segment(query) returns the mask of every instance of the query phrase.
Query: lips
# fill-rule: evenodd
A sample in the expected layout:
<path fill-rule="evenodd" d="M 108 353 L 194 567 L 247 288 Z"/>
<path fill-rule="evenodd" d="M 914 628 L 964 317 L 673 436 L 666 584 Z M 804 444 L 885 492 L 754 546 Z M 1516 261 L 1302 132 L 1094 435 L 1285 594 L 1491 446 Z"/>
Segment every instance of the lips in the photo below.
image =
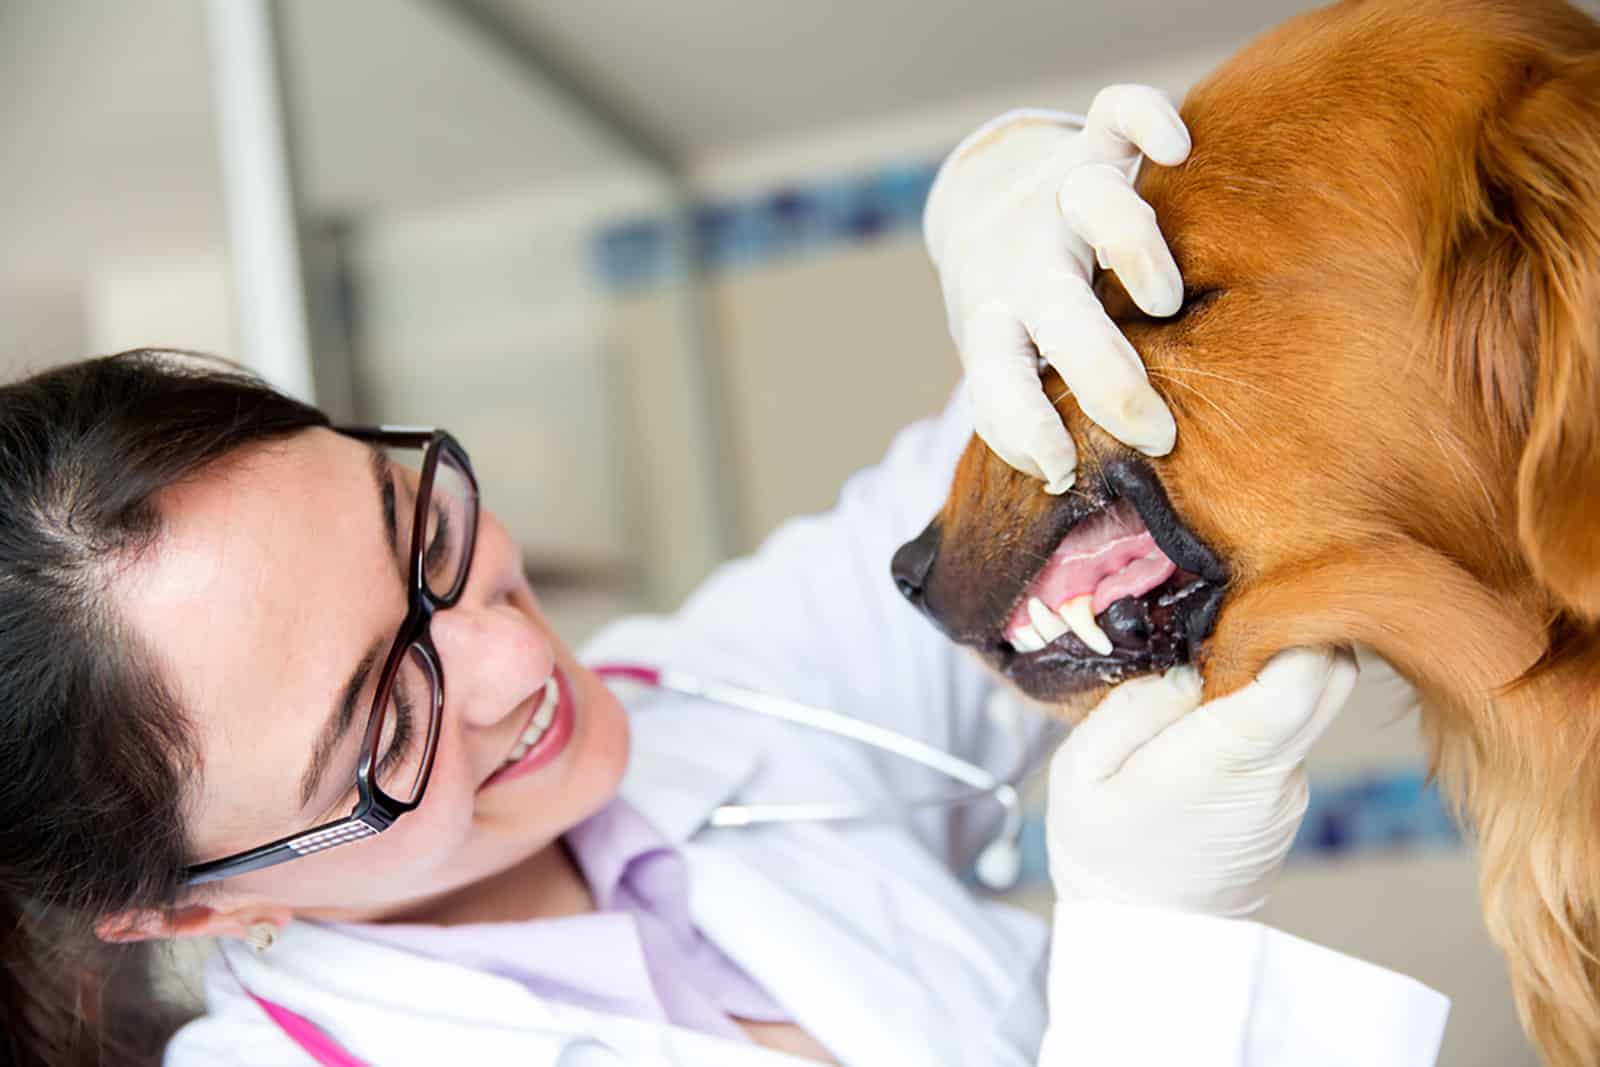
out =
<path fill-rule="evenodd" d="M 1082 692 L 1191 661 L 1213 628 L 1225 594 L 1228 571 L 1217 555 L 1181 521 L 1149 465 L 1136 458 L 1120 457 L 1108 461 L 1099 472 L 1104 495 L 1086 510 L 1077 509 L 1054 550 L 1024 582 L 1000 624 L 999 642 L 989 646 L 1000 667 L 1019 687 L 1041 701 L 1061 701 Z"/>
<path fill-rule="evenodd" d="M 522 729 L 502 764 L 478 789 L 484 789 L 530 774 L 549 764 L 565 750 L 573 735 L 576 713 L 573 691 L 563 671 L 557 666 L 543 689 L 530 698 L 531 707 Z"/>

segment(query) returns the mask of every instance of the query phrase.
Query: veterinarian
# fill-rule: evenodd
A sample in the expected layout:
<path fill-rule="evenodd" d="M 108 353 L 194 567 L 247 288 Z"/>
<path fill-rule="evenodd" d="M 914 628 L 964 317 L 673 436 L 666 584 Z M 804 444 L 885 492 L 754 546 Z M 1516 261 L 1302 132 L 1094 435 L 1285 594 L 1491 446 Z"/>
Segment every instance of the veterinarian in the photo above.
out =
<path fill-rule="evenodd" d="M 1248 922 L 1284 858 L 1306 803 L 1301 759 L 1349 694 L 1355 668 L 1346 654 L 1288 651 L 1240 693 L 1204 706 L 1186 670 L 1120 686 L 1052 759 L 1049 846 L 1058 901 L 1053 952 L 1041 922 L 971 894 L 955 873 L 994 826 L 995 806 L 921 808 L 897 822 L 709 828 L 719 806 L 836 797 L 883 805 L 948 787 L 925 767 L 703 701 L 649 690 L 619 701 L 582 663 L 640 659 L 811 702 L 884 725 L 1001 772 L 1013 757 L 1007 737 L 981 710 L 996 682 L 904 604 L 887 576 L 891 551 L 926 522 L 974 425 L 1000 454 L 1062 492 L 1073 478 L 1072 446 L 1040 391 L 1030 336 L 1110 433 L 1156 455 L 1173 447 L 1173 421 L 1087 285 L 1097 252 L 1152 315 L 1176 311 L 1182 288 L 1164 242 L 1126 175 L 1139 147 L 1160 164 L 1181 162 L 1189 142 L 1174 110 L 1154 91 L 1122 87 L 1100 95 L 1082 134 L 1051 113 L 1018 113 L 982 129 L 948 161 L 931 198 L 926 227 L 968 379 L 945 413 L 903 431 L 880 464 L 848 481 L 832 513 L 787 523 L 753 557 L 722 567 L 674 616 L 619 621 L 574 657 L 544 622 L 509 533 L 477 502 L 466 451 L 445 435 L 333 433 L 320 414 L 246 379 L 147 352 L 76 364 L 0 391 L 0 716 L 4 1058 L 23 1067 L 148 1061 L 164 1037 L 141 971 L 99 982 L 110 957 L 185 934 L 221 937 L 205 975 L 206 1011 L 166 1045 L 166 1064 L 800 1065 L 1422 1065 L 1434 1062 L 1448 1005 L 1414 981 Z M 341 823 L 358 801 L 383 817 Z"/>

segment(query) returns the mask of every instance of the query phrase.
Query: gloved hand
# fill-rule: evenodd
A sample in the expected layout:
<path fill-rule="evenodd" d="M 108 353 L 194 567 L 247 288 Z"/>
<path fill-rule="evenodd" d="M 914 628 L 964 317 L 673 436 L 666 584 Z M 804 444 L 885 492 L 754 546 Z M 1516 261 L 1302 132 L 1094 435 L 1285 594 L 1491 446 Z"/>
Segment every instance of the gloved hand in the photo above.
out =
<path fill-rule="evenodd" d="M 1190 666 L 1131 681 L 1114 689 L 1052 756 L 1046 827 L 1050 874 L 1059 900 L 1083 899 L 1169 908 L 1221 917 L 1244 917 L 1259 908 L 1287 854 L 1307 806 L 1308 790 L 1301 761 L 1348 699 L 1358 672 L 1348 651 L 1294 649 L 1275 656 L 1249 686 L 1202 706 L 1200 677 Z"/>
<path fill-rule="evenodd" d="M 1173 315 L 1182 306 L 1182 280 L 1149 206 L 1133 191 L 1131 179 L 1140 151 L 1160 164 L 1177 165 L 1189 154 L 1190 137 L 1172 104 L 1155 88 L 1119 84 L 1097 94 L 1081 132 L 1071 127 L 1065 114 L 1041 111 L 1009 112 L 970 135 L 943 164 L 931 189 L 924 216 L 924 235 L 942 285 L 952 336 L 960 353 L 973 400 L 977 434 L 1009 465 L 1045 481 L 1048 492 L 1064 493 L 1075 480 L 1076 449 L 1039 382 L 1038 356 L 1056 368 L 1087 416 L 1123 442 L 1150 455 L 1165 455 L 1173 447 L 1176 429 L 1170 411 L 1149 384 L 1139 356 L 1104 311 L 1091 286 L 1096 255 L 1101 266 L 1113 270 L 1140 308 L 1154 317 Z"/>

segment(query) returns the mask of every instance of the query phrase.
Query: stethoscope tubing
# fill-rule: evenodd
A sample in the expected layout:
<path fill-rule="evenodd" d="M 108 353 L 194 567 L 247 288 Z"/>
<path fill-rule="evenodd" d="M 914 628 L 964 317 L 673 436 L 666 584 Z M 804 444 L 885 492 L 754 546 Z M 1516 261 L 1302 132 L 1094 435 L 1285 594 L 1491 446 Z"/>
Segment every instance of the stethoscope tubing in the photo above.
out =
<path fill-rule="evenodd" d="M 979 879 L 992 888 L 1004 889 L 1015 882 L 1022 817 L 1018 786 L 1037 770 L 1021 743 L 1014 720 L 1003 724 L 1017 742 L 1017 759 L 1003 776 L 902 733 L 827 709 L 683 671 L 635 663 L 605 663 L 590 667 L 603 680 L 629 682 L 712 702 L 841 737 L 924 766 L 967 787 L 959 790 L 898 799 L 886 805 L 828 801 L 720 805 L 707 820 L 715 828 L 740 828 L 771 824 L 894 821 L 918 809 L 956 806 L 991 799 L 1004 808 L 1003 826 L 979 859 Z M 995 857 L 997 850 L 1007 853 L 1004 860 L 985 869 L 985 856 Z"/>

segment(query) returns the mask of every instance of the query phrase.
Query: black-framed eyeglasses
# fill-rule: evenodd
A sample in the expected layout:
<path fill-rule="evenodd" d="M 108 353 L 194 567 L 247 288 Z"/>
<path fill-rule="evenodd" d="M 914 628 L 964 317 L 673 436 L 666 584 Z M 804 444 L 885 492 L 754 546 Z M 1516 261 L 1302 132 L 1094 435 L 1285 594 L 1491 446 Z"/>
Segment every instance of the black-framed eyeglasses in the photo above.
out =
<path fill-rule="evenodd" d="M 189 866 L 185 873 L 188 885 L 198 885 L 268 867 L 377 834 L 420 803 L 433 766 L 444 699 L 444 675 L 429 629 L 434 614 L 457 604 L 470 571 L 479 516 L 479 490 L 466 452 L 448 432 L 432 429 L 346 427 L 336 431 L 392 453 L 422 452 L 415 468 L 396 462 L 397 473 L 415 478 L 415 508 L 410 519 L 407 613 L 380 671 L 356 772 L 358 799 L 350 815 L 224 858 Z"/>

